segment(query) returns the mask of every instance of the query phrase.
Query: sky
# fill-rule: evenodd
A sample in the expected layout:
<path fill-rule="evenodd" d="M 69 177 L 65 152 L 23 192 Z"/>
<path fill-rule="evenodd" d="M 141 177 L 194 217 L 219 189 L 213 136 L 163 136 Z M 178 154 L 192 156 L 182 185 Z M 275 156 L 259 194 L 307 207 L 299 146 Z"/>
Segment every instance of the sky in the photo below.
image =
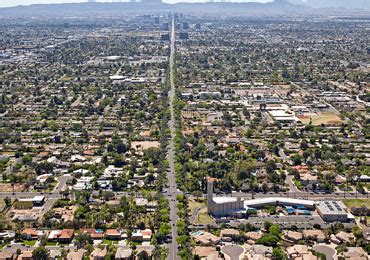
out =
<path fill-rule="evenodd" d="M 58 3 L 68 3 L 83 2 L 87 2 L 87 0 L 0 0 L 0 7 L 7 7 L 21 5 L 37 4 Z M 204 2 L 207 0 L 162 0 L 165 2 L 171 3 L 180 2 Z M 269 2 L 273 0 L 242 0 L 240 1 L 251 2 Z M 113 2 L 113 0 L 108 0 L 104 2 Z M 96 0 L 99 2 L 103 2 L 103 0 Z"/>

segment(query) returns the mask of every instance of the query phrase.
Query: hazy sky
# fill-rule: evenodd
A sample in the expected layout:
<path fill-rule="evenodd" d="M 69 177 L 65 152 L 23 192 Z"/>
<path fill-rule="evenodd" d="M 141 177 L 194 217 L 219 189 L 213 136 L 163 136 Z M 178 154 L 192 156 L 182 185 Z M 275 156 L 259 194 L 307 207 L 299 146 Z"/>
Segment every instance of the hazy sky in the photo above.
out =
<path fill-rule="evenodd" d="M 38 4 L 53 3 L 67 3 L 82 2 L 86 2 L 89 0 L 0 0 L 0 7 L 6 7 L 20 5 Z M 173 3 L 178 2 L 204 2 L 207 0 L 162 0 L 165 2 Z M 270 2 L 273 0 L 242 0 L 240 1 L 251 2 Z M 102 0 L 98 0 L 98 2 L 113 2 L 113 0 L 106 1 Z"/>

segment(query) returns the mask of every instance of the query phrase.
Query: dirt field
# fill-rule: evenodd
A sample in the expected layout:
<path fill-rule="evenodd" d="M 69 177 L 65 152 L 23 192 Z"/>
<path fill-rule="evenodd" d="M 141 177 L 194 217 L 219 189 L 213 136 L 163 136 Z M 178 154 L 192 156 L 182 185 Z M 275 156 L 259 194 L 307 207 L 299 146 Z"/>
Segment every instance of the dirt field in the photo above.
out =
<path fill-rule="evenodd" d="M 13 192 L 13 188 L 11 184 L 9 183 L 0 183 L 0 192 Z M 22 192 L 24 189 L 24 185 L 19 184 L 15 184 L 14 187 L 14 192 Z"/>
<path fill-rule="evenodd" d="M 323 124 L 328 125 L 337 125 L 343 123 L 343 120 L 338 116 L 332 113 L 321 113 L 323 114 L 318 114 L 314 116 L 300 116 L 299 119 L 303 122 L 301 123 L 306 124 L 308 125 L 312 119 L 312 125 L 319 125 Z"/>
<path fill-rule="evenodd" d="M 157 141 L 141 141 L 143 142 L 136 141 L 131 143 L 131 148 L 135 149 L 136 150 L 145 150 L 151 148 L 158 148 L 160 147 L 160 143 Z"/>

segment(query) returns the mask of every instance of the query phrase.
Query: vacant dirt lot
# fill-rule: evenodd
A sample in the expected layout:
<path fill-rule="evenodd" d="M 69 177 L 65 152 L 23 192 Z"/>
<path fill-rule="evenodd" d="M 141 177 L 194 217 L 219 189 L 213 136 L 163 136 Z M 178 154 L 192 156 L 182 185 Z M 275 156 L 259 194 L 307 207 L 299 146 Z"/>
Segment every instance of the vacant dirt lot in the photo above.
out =
<path fill-rule="evenodd" d="M 338 116 L 332 113 L 321 113 L 323 114 L 319 114 L 312 116 L 303 116 L 299 117 L 303 124 L 309 124 L 312 119 L 312 125 L 319 125 L 323 124 L 328 125 L 337 125 L 343 123 L 343 120 Z"/>
<path fill-rule="evenodd" d="M 13 192 L 13 188 L 11 184 L 9 183 L 0 183 L 0 192 Z M 24 185 L 20 184 L 15 184 L 14 187 L 14 192 L 20 192 L 24 190 Z"/>

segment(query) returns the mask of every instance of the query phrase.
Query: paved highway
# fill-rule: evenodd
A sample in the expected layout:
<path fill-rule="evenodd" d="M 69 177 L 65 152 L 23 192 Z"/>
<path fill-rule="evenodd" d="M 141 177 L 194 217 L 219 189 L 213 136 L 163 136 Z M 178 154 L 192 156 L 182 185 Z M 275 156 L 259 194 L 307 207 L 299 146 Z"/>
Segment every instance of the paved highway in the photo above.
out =
<path fill-rule="evenodd" d="M 168 183 L 169 187 L 167 191 L 167 196 L 169 200 L 170 212 L 170 221 L 171 227 L 172 241 L 168 246 L 169 250 L 168 259 L 172 260 L 175 259 L 180 259 L 177 255 L 177 247 L 178 249 L 177 240 L 177 233 L 176 224 L 178 219 L 177 212 L 177 201 L 176 199 L 177 191 L 175 175 L 174 149 L 175 127 L 175 121 L 173 103 L 175 95 L 174 73 L 173 70 L 174 63 L 175 45 L 175 26 L 174 19 L 172 19 L 171 43 L 170 62 L 170 82 L 169 101 L 170 111 L 171 117 L 169 121 L 169 126 L 171 134 L 168 153 L 169 168 L 168 175 Z"/>

